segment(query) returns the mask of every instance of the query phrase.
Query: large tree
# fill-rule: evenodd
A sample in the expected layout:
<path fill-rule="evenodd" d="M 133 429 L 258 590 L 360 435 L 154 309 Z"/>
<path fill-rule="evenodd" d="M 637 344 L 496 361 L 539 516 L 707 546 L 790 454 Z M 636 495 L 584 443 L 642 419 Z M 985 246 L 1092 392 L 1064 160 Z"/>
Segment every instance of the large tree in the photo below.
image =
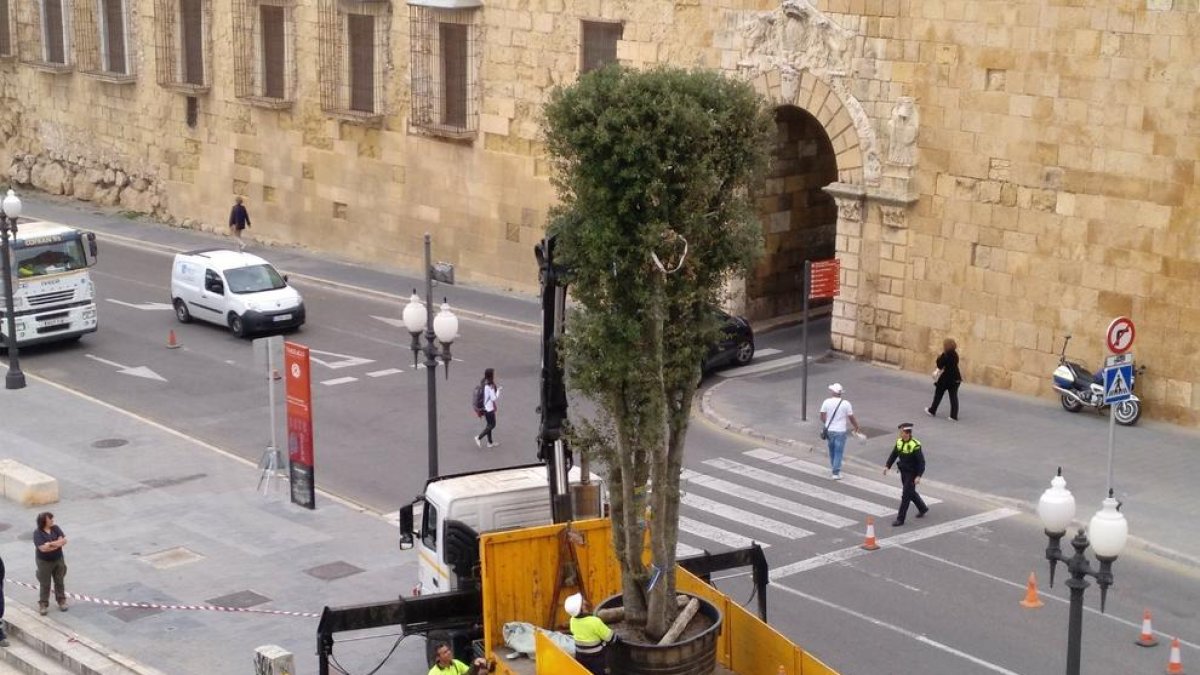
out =
<path fill-rule="evenodd" d="M 677 614 L 674 577 L 682 460 L 691 404 L 701 378 L 700 365 L 721 329 L 715 311 L 730 275 L 746 273 L 761 251 L 761 229 L 750 193 L 766 167 L 773 129 L 771 117 L 750 85 L 714 72 L 663 67 L 642 71 L 612 65 L 553 92 L 545 109 L 547 148 L 555 165 L 554 182 L 560 201 L 551 214 L 549 231 L 557 237 L 555 259 L 569 270 L 573 307 L 562 349 L 571 388 L 596 403 L 596 415 L 575 425 L 576 448 L 606 462 L 615 548 L 621 565 L 627 622 L 643 626 L 648 638 L 661 638 Z M 645 529 L 650 528 L 650 565 L 643 562 Z"/>

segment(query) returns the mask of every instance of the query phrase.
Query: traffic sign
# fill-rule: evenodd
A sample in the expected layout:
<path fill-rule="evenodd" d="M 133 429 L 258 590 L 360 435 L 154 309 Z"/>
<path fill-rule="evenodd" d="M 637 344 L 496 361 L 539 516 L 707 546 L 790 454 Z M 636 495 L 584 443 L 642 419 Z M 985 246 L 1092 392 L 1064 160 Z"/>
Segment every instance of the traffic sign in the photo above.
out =
<path fill-rule="evenodd" d="M 1126 401 L 1132 397 L 1131 385 L 1133 374 L 1133 363 L 1105 368 L 1104 373 L 1104 404 L 1109 405 Z"/>
<path fill-rule="evenodd" d="M 809 294 L 809 299 L 833 298 L 839 294 L 840 260 L 834 258 L 826 260 L 811 262 L 811 270 Z"/>
<path fill-rule="evenodd" d="M 1106 332 L 1106 344 L 1110 352 L 1117 354 L 1121 354 L 1129 350 L 1134 342 L 1135 330 L 1133 322 L 1129 318 L 1121 316 L 1115 319 L 1111 322 Z"/>
<path fill-rule="evenodd" d="M 1122 354 L 1116 354 L 1107 356 L 1105 362 L 1105 367 L 1112 367 L 1134 363 L 1134 355 L 1129 352 Z"/>

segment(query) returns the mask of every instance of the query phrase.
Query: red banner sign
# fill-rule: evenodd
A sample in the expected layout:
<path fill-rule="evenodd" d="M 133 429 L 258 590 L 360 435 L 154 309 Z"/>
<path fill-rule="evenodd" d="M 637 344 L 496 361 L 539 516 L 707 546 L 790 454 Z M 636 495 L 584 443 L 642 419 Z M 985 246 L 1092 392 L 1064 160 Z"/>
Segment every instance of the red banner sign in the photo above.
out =
<path fill-rule="evenodd" d="M 815 299 L 832 298 L 838 295 L 840 290 L 840 261 L 834 258 L 811 263 L 811 276 L 809 286 L 809 299 Z"/>
<path fill-rule="evenodd" d="M 286 414 L 292 502 L 311 509 L 315 509 L 313 426 L 309 347 L 284 341 L 284 363 L 286 375 Z"/>

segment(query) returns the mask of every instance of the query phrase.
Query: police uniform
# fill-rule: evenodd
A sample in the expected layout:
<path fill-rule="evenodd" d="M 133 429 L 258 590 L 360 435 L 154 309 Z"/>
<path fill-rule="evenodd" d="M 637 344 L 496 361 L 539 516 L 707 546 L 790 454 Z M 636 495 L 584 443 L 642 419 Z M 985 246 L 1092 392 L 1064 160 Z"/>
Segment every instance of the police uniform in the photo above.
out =
<path fill-rule="evenodd" d="M 564 608 L 570 616 L 570 630 L 575 642 L 575 659 L 594 675 L 604 675 L 606 671 L 606 660 L 604 650 L 608 643 L 613 639 L 614 633 L 602 620 L 595 616 L 582 611 L 583 597 L 578 593 L 568 597 L 564 603 Z"/>
<path fill-rule="evenodd" d="M 902 486 L 902 496 L 897 517 L 892 526 L 903 526 L 910 503 L 916 506 L 918 510 L 917 518 L 923 517 L 929 509 L 917 491 L 916 481 L 924 474 L 925 464 L 921 443 L 911 436 L 913 425 L 909 423 L 903 423 L 898 426 L 901 433 L 894 446 L 885 465 L 885 473 L 896 463 L 901 474 Z M 907 430 L 908 438 L 903 437 Z"/>

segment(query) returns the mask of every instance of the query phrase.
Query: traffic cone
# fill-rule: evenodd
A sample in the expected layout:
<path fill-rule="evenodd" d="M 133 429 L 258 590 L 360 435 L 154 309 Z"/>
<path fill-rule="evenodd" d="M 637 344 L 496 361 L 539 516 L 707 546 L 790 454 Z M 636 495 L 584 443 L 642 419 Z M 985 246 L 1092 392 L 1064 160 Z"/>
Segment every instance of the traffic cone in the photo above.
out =
<path fill-rule="evenodd" d="M 1177 637 L 1172 640 L 1169 659 L 1166 670 L 1169 675 L 1184 675 L 1184 670 L 1181 660 L 1179 639 Z"/>
<path fill-rule="evenodd" d="M 876 539 L 873 517 L 868 516 L 866 522 L 866 535 L 865 540 L 861 547 L 863 549 L 871 551 L 877 550 L 881 547 L 877 544 Z"/>
<path fill-rule="evenodd" d="M 1144 610 L 1140 637 L 1135 641 L 1139 646 L 1148 647 L 1152 647 L 1157 645 L 1158 641 L 1153 633 L 1151 621 L 1151 613 L 1148 608 Z"/>
<path fill-rule="evenodd" d="M 1025 598 L 1019 603 L 1026 608 L 1038 608 L 1042 607 L 1044 603 L 1040 599 L 1038 595 L 1035 573 L 1031 572 L 1027 582 L 1027 588 Z"/>
<path fill-rule="evenodd" d="M 169 332 L 166 347 L 169 349 L 176 349 L 180 347 L 177 341 L 175 332 L 172 328 Z"/>

